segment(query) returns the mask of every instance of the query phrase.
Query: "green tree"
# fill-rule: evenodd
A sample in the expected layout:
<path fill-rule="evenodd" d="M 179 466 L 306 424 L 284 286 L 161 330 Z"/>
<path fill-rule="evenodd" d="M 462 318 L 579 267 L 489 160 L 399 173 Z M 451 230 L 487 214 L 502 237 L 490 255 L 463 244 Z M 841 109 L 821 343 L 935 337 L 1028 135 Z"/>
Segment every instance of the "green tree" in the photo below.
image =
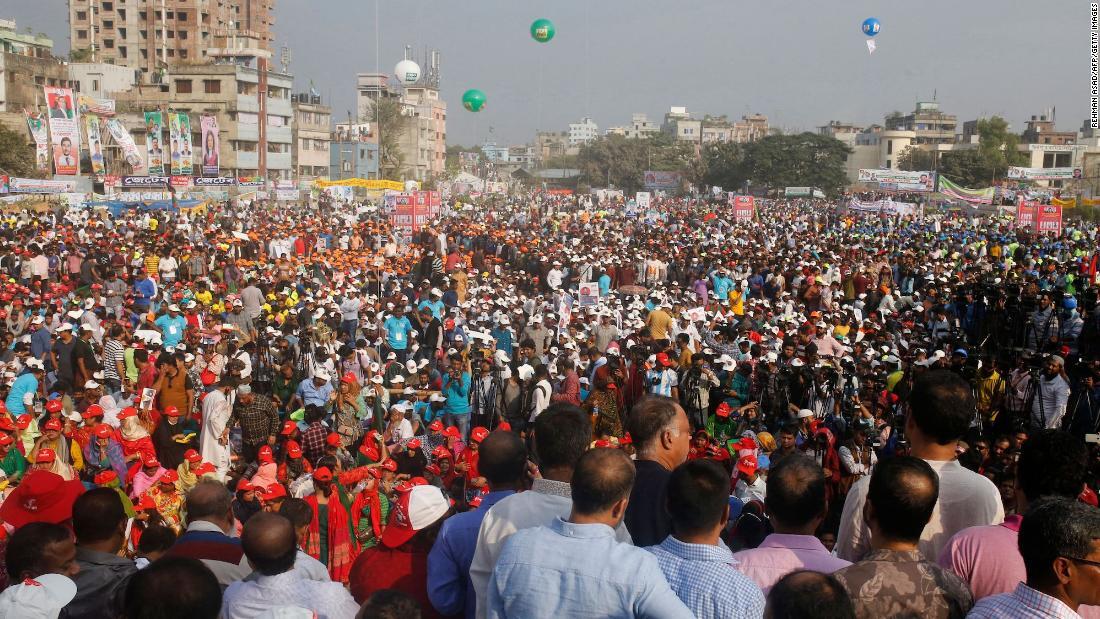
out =
<path fill-rule="evenodd" d="M 934 165 L 934 156 L 932 152 L 918 148 L 911 145 L 905 148 L 898 157 L 897 162 L 899 169 L 907 171 L 924 171 L 933 169 Z"/>
<path fill-rule="evenodd" d="M 396 98 L 380 98 L 372 103 L 368 112 L 369 121 L 375 124 L 379 137 L 379 161 L 382 178 L 395 179 L 401 176 L 405 170 L 405 156 L 400 147 L 400 138 L 409 125 L 409 118 L 403 114 L 401 103 Z"/>
<path fill-rule="evenodd" d="M 631 139 L 618 135 L 604 136 L 583 146 L 576 159 L 576 166 L 581 172 L 581 181 L 595 187 L 613 186 L 628 192 L 640 191 L 644 186 L 644 172 L 648 170 L 681 172 L 690 181 L 697 171 L 694 166 L 696 159 L 693 143 L 677 140 L 668 134 L 658 134 L 645 139 Z"/>
<path fill-rule="evenodd" d="M 742 144 L 727 142 L 707 144 L 703 148 L 701 154 L 701 163 L 703 167 L 703 184 L 721 187 L 728 191 L 735 191 L 742 186 L 748 177 L 744 165 L 744 149 Z"/>
<path fill-rule="evenodd" d="M 70 50 L 69 57 L 70 62 L 87 62 L 91 60 L 92 52 L 90 48 L 75 48 Z"/>
<path fill-rule="evenodd" d="M 744 152 L 742 164 L 745 176 L 752 184 L 775 188 L 790 186 L 811 186 L 820 188 L 830 195 L 834 195 L 847 181 L 845 173 L 845 160 L 852 151 L 843 143 L 832 137 L 806 132 L 798 134 L 768 136 L 760 140 L 743 145 Z"/>
<path fill-rule="evenodd" d="M 34 149 L 28 142 L 25 132 L 16 131 L 0 122 L 0 173 L 22 177 L 38 177 L 39 173 L 36 168 Z"/>
<path fill-rule="evenodd" d="M 1006 177 L 1008 166 L 1026 165 L 1027 156 L 1018 150 L 1020 140 L 1019 136 L 1010 132 L 1006 120 L 998 116 L 979 120 L 977 127 L 979 143 L 977 148 L 944 152 L 940 157 L 938 172 L 960 185 L 972 188 L 981 188 L 990 186 L 995 180 Z"/>

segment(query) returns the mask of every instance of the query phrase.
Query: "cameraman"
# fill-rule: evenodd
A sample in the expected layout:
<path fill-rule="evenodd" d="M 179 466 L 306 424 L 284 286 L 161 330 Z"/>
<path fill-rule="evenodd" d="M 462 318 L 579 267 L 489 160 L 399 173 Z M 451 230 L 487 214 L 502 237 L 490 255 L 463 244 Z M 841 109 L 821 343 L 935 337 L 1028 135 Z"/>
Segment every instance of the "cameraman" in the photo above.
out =
<path fill-rule="evenodd" d="M 720 385 L 719 379 L 710 368 L 706 356 L 702 354 L 693 355 L 691 367 L 686 370 L 682 379 L 683 406 L 694 431 L 706 426 L 706 418 L 710 405 L 710 393 L 711 389 Z"/>
<path fill-rule="evenodd" d="M 460 354 L 452 355 L 450 366 L 447 373 L 443 376 L 442 389 L 442 396 L 447 398 L 443 408 L 444 418 L 444 423 L 449 426 L 458 426 L 464 440 L 468 436 L 470 427 L 470 412 L 471 368 L 469 359 Z"/>
<path fill-rule="evenodd" d="M 1062 357 L 1055 355 L 1050 355 L 1046 360 L 1044 370 L 1035 384 L 1035 391 L 1032 404 L 1031 419 L 1033 427 L 1044 429 L 1060 429 L 1062 419 L 1065 414 L 1070 394 L 1069 380 L 1064 371 L 1064 361 Z"/>
<path fill-rule="evenodd" d="M 1044 291 L 1039 298 L 1039 306 L 1031 316 L 1025 348 L 1028 350 L 1041 352 L 1046 350 L 1048 346 L 1057 344 L 1060 330 L 1060 323 L 1053 305 L 1052 292 Z"/>

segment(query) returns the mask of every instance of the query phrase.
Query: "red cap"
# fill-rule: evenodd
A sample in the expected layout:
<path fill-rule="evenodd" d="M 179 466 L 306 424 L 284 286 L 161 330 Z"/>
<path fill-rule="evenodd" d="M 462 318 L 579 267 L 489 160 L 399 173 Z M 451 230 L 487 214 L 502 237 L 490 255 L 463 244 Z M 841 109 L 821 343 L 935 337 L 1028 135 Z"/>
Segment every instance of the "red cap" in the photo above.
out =
<path fill-rule="evenodd" d="M 671 366 L 671 362 L 669 359 L 667 354 L 663 352 L 656 354 L 656 360 L 658 364 L 667 367 Z"/>
<path fill-rule="evenodd" d="M 448 426 L 444 431 L 444 435 L 448 437 L 461 438 L 461 433 L 457 427 L 453 426 Z"/>
<path fill-rule="evenodd" d="M 61 476 L 49 471 L 39 470 L 30 472 L 0 506 L 0 517 L 5 523 L 17 528 L 34 521 L 48 522 L 58 524 L 72 517 L 72 503 L 84 492 L 84 484 L 80 480 L 65 481 Z"/>
<path fill-rule="evenodd" d="M 245 479 L 241 479 L 236 486 L 236 491 L 238 492 L 249 491 L 257 489 L 257 487 L 252 486 L 250 482 Z"/>
<path fill-rule="evenodd" d="M 359 449 L 360 453 L 371 461 L 376 462 L 380 459 L 380 454 L 378 448 L 372 444 L 364 442 Z"/>
<path fill-rule="evenodd" d="M 47 401 L 45 405 L 45 409 L 49 412 L 54 413 L 59 412 L 63 409 L 63 405 L 60 399 L 52 399 Z"/>
<path fill-rule="evenodd" d="M 215 472 L 216 469 L 212 463 L 204 462 L 199 466 L 192 471 L 197 476 L 204 475 Z"/>
<path fill-rule="evenodd" d="M 13 432 L 17 429 L 10 417 L 6 416 L 0 415 L 0 430 L 8 432 Z"/>
<path fill-rule="evenodd" d="M 299 444 L 296 441 L 288 440 L 285 445 L 287 455 L 291 458 L 298 458 L 302 457 L 302 450 Z"/>
<path fill-rule="evenodd" d="M 440 445 L 433 449 L 431 453 L 433 459 L 448 459 L 452 457 L 451 452 L 444 446 Z"/>
<path fill-rule="evenodd" d="M 261 495 L 261 499 L 266 502 L 269 502 L 281 498 L 287 497 L 286 489 L 280 484 L 273 484 L 266 489 Z"/>
<path fill-rule="evenodd" d="M 498 426 L 497 430 L 509 432 L 512 430 L 510 423 L 506 421 L 502 421 Z"/>
<path fill-rule="evenodd" d="M 160 477 L 159 482 L 162 483 L 169 483 L 173 484 L 177 482 L 179 478 L 178 474 L 175 470 L 169 469 Z"/>
<path fill-rule="evenodd" d="M 24 429 L 28 428 L 32 420 L 31 415 L 26 413 L 19 415 L 16 419 L 16 425 L 18 429 Z"/>
<path fill-rule="evenodd" d="M 156 510 L 157 507 L 153 499 L 147 495 L 143 495 L 140 500 L 136 507 L 139 511 Z"/>
<path fill-rule="evenodd" d="M 333 472 L 327 467 L 323 466 L 316 469 L 313 474 L 313 479 L 319 481 L 331 481 L 333 478 Z"/>
<path fill-rule="evenodd" d="M 188 449 L 184 454 L 184 458 L 187 462 L 192 463 L 200 463 L 202 460 L 201 454 L 194 449 Z"/>
<path fill-rule="evenodd" d="M 133 407 L 124 407 L 117 416 L 120 421 L 128 418 L 137 416 L 137 409 Z"/>
<path fill-rule="evenodd" d="M 390 520 L 382 535 L 381 543 L 388 548 L 396 548 L 412 539 L 417 531 L 427 528 L 444 516 L 451 507 L 439 488 L 427 484 L 426 480 L 417 478 L 398 487 L 396 500 L 392 503 Z"/>
<path fill-rule="evenodd" d="M 326 437 L 325 441 L 328 446 L 339 447 L 341 442 L 340 439 L 340 435 L 334 432 L 330 432 Z"/>
<path fill-rule="evenodd" d="M 280 434 L 285 436 L 293 433 L 297 429 L 297 425 L 295 421 L 287 419 L 283 424 Z"/>
<path fill-rule="evenodd" d="M 105 485 L 113 481 L 118 479 L 117 473 L 114 470 L 108 469 L 100 472 L 95 475 L 93 480 L 95 484 L 100 486 Z"/>
<path fill-rule="evenodd" d="M 357 383 L 357 378 L 351 371 L 344 373 L 341 377 L 341 382 L 352 384 Z"/>
<path fill-rule="evenodd" d="M 756 472 L 758 465 L 757 458 L 752 455 L 745 455 L 738 460 L 737 469 L 742 473 L 748 476 L 750 476 Z"/>
<path fill-rule="evenodd" d="M 35 464 L 46 463 L 53 463 L 56 459 L 56 455 L 53 449 L 47 448 L 42 448 L 37 451 L 35 458 Z"/>
<path fill-rule="evenodd" d="M 406 443 L 406 449 L 418 449 L 421 447 L 421 443 L 419 439 L 413 438 Z"/>
<path fill-rule="evenodd" d="M 0 433 L 0 446 L 6 446 L 10 445 L 15 442 L 11 435 L 4 433 Z"/>
<path fill-rule="evenodd" d="M 723 401 L 716 409 L 715 413 L 717 417 L 722 418 L 728 418 L 731 413 L 731 408 L 729 404 Z"/>
<path fill-rule="evenodd" d="M 479 443 L 485 439 L 489 434 L 489 430 L 483 427 L 479 426 L 472 429 L 470 433 L 470 440 L 475 443 Z"/>
<path fill-rule="evenodd" d="M 144 457 L 142 462 L 145 467 L 159 467 L 160 463 L 156 456 L 152 454 L 146 454 Z"/>
<path fill-rule="evenodd" d="M 439 418 L 431 422 L 428 427 L 430 431 L 438 433 L 443 431 L 444 427 L 443 423 Z"/>
<path fill-rule="evenodd" d="M 113 428 L 107 424 L 101 423 L 96 426 L 94 430 L 95 436 L 99 438 L 110 438 L 113 434 Z"/>
<path fill-rule="evenodd" d="M 43 425 L 44 430 L 50 430 L 61 431 L 62 427 L 61 421 L 58 419 L 50 419 Z"/>
<path fill-rule="evenodd" d="M 757 449 L 757 445 L 756 441 L 752 438 L 747 436 L 741 438 L 737 445 L 737 450 L 753 450 Z"/>
<path fill-rule="evenodd" d="M 181 416 L 179 409 L 176 406 L 170 405 L 165 407 L 163 411 L 164 415 L 170 417 L 177 418 Z"/>
<path fill-rule="evenodd" d="M 382 469 L 392 472 L 397 472 L 397 463 L 392 459 L 387 458 L 380 465 Z"/>
<path fill-rule="evenodd" d="M 258 459 L 261 464 L 265 464 L 274 462 L 273 452 L 270 446 L 264 444 L 258 451 Z"/>
<path fill-rule="evenodd" d="M 96 404 L 90 404 L 82 414 L 84 419 L 91 419 L 104 416 L 104 410 L 100 405 Z"/>

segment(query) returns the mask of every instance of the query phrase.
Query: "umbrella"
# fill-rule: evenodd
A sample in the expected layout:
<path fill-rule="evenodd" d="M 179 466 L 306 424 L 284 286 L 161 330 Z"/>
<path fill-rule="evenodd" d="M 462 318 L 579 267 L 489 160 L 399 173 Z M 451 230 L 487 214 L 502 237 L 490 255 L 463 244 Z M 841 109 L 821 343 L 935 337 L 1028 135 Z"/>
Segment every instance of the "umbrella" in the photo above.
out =
<path fill-rule="evenodd" d="M 648 291 L 648 289 L 642 286 L 636 285 L 625 285 L 618 288 L 617 291 L 622 294 L 631 295 L 645 295 Z"/>

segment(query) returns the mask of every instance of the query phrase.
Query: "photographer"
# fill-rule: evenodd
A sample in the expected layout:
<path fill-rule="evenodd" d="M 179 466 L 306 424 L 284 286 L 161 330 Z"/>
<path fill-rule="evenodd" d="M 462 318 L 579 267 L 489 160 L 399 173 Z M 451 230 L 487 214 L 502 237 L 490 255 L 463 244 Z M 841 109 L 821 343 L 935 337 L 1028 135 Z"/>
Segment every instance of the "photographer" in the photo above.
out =
<path fill-rule="evenodd" d="M 471 371 L 470 360 L 463 355 L 452 355 L 449 371 L 443 378 L 442 395 L 447 398 L 444 408 L 444 423 L 449 426 L 453 425 L 458 427 L 464 439 L 468 436 L 470 427 L 470 411 Z"/>
<path fill-rule="evenodd" d="M 1031 425 L 1036 428 L 1047 429 L 1060 429 L 1062 420 L 1065 414 L 1070 394 L 1069 380 L 1064 371 L 1064 361 L 1062 357 L 1055 355 L 1050 355 L 1046 360 L 1043 372 L 1035 382 L 1035 392 L 1033 397 L 1031 413 Z"/>
<path fill-rule="evenodd" d="M 692 426 L 693 430 L 697 430 L 705 426 L 707 413 L 710 407 L 710 393 L 711 389 L 720 385 L 719 379 L 710 368 L 706 356 L 702 354 L 693 355 L 691 367 L 686 370 L 682 379 L 683 388 L 682 392 L 684 409 Z"/>
<path fill-rule="evenodd" d="M 1031 316 L 1027 326 L 1029 330 L 1026 340 L 1025 348 L 1030 351 L 1042 352 L 1052 346 L 1057 345 L 1060 331 L 1060 322 L 1053 304 L 1053 294 L 1045 290 L 1039 297 L 1039 306 Z"/>

